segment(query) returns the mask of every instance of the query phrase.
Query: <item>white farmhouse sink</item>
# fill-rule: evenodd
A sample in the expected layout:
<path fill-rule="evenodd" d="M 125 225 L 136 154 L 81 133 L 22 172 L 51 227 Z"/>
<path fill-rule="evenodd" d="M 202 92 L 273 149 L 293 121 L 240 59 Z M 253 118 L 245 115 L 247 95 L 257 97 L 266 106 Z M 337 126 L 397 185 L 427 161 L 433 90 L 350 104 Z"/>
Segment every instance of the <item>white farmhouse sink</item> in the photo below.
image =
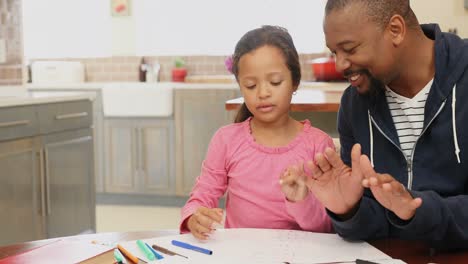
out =
<path fill-rule="evenodd" d="M 132 83 L 115 83 L 104 86 L 102 90 L 104 116 L 123 117 L 137 116 L 140 117 L 167 117 L 173 115 L 173 89 L 170 83 L 141 83 L 136 82 Z"/>

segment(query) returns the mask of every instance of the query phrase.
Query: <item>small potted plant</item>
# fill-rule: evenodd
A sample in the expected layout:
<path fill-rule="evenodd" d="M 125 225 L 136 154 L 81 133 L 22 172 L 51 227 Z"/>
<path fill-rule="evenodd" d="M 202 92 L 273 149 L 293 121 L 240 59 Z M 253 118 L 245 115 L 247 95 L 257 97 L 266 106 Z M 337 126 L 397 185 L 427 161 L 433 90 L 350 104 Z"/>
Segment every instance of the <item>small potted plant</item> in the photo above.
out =
<path fill-rule="evenodd" d="M 187 70 L 185 67 L 185 62 L 182 58 L 178 57 L 175 60 L 175 66 L 172 70 L 172 80 L 175 82 L 184 82 L 187 74 Z"/>

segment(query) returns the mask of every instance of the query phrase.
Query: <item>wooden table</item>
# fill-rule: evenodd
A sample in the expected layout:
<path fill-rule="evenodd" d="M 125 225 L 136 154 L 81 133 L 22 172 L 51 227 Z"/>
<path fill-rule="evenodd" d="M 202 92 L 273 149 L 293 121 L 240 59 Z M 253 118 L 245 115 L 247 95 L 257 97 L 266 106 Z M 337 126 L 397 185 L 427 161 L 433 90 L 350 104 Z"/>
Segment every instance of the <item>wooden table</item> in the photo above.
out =
<path fill-rule="evenodd" d="M 310 89 L 297 89 L 297 94 L 293 95 L 291 103 L 290 110 L 294 112 L 337 112 L 339 108 L 341 97 L 344 91 L 336 90 Z M 238 110 L 244 101 L 242 97 L 226 101 L 225 106 L 226 110 Z"/>
<path fill-rule="evenodd" d="M 390 256 L 397 259 L 400 259 L 410 264 L 425 264 L 429 263 L 452 264 L 468 263 L 468 251 L 445 252 L 445 253 L 431 251 L 428 247 L 421 243 L 410 241 L 388 239 L 386 240 L 372 241 L 371 244 Z M 131 240 L 152 238 L 153 237 L 177 234 L 177 230 L 163 230 L 159 231 L 126 232 L 114 233 L 109 233 L 82 235 L 61 238 L 62 240 L 79 241 L 83 241 L 90 242 L 94 240 L 104 243 L 114 243 Z M 49 239 L 47 240 L 41 240 L 0 247 L 0 259 L 36 247 L 49 243 L 56 239 Z M 107 253 L 112 255 L 112 252 Z"/>

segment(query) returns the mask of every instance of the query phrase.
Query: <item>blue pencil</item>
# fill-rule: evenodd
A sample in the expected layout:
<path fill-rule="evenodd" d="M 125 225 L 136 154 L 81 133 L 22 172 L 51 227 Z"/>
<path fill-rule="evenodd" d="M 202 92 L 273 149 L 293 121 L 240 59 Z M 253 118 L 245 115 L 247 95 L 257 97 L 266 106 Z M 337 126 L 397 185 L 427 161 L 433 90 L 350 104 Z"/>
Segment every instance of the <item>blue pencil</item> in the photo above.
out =
<path fill-rule="evenodd" d="M 188 249 L 202 253 L 209 255 L 212 255 L 213 253 L 212 251 L 204 248 L 199 247 L 183 242 L 175 240 L 173 240 L 171 241 L 172 245 L 173 245 Z"/>
<path fill-rule="evenodd" d="M 156 259 L 160 260 L 158 259 L 163 259 L 164 257 L 156 251 L 150 246 L 148 245 L 150 244 L 145 243 L 145 244 L 151 251 L 154 255 L 155 255 Z"/>

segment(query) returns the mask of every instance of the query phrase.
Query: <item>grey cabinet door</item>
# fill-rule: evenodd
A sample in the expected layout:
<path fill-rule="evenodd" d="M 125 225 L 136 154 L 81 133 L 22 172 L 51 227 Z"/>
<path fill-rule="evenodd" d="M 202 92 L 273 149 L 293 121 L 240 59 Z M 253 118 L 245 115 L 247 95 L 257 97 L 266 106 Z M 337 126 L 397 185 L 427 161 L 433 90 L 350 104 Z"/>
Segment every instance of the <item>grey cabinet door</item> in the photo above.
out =
<path fill-rule="evenodd" d="M 175 115 L 176 145 L 176 195 L 185 196 L 189 194 L 194 184 L 195 179 L 200 174 L 202 161 L 204 160 L 209 143 L 215 131 L 222 126 L 233 122 L 235 113 L 225 110 L 225 101 L 235 98 L 239 95 L 238 89 L 180 89 L 175 91 Z"/>
<path fill-rule="evenodd" d="M 141 193 L 149 194 L 170 195 L 175 195 L 175 175 L 174 170 L 175 166 L 174 155 L 174 133 L 172 120 L 148 120 L 138 122 L 138 135 L 137 140 L 139 163 L 139 182 Z"/>
<path fill-rule="evenodd" d="M 105 120 L 104 130 L 106 135 L 105 140 L 105 191 L 109 193 L 138 193 L 137 175 L 138 173 L 136 138 L 137 130 L 132 120 L 120 120 Z"/>
<path fill-rule="evenodd" d="M 46 229 L 48 238 L 53 237 L 72 235 L 95 230 L 95 200 L 94 177 L 93 146 L 93 141 L 91 128 L 64 132 L 47 135 L 43 137 L 44 167 L 46 187 L 46 192 L 45 199 L 47 219 Z"/>
<path fill-rule="evenodd" d="M 105 120 L 106 145 L 105 150 L 106 192 L 113 193 L 172 195 L 175 193 L 174 160 L 174 137 L 173 120 L 156 118 L 117 118 Z"/>
<path fill-rule="evenodd" d="M 29 241 L 44 238 L 42 229 L 44 218 L 44 212 L 41 205 L 41 198 L 43 186 L 40 179 L 38 150 L 33 138 L 27 138 L 23 139 L 0 142 L 0 210 L 1 214 L 0 221 L 0 245 Z"/>

